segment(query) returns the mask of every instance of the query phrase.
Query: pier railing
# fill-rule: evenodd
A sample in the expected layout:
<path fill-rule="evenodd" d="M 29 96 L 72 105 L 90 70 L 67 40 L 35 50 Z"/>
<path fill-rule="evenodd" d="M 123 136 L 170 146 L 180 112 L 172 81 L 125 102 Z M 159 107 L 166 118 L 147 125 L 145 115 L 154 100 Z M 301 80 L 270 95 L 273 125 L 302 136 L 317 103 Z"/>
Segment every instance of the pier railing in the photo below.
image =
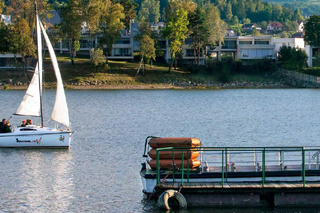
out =
<path fill-rule="evenodd" d="M 197 171 L 203 173 L 209 172 L 219 174 L 221 174 L 220 182 L 223 187 L 228 181 L 228 174 L 238 172 L 251 172 L 251 174 L 255 174 L 255 182 L 257 182 L 257 173 L 259 178 L 258 178 L 263 188 L 267 180 L 266 175 L 267 172 L 282 171 L 295 171 L 304 187 L 306 182 L 306 171 L 311 170 L 319 170 L 319 161 L 320 147 L 217 147 L 180 148 L 174 147 L 167 147 L 165 148 L 158 148 L 156 152 L 156 163 L 157 184 L 161 184 L 160 175 L 161 168 L 160 163 L 160 152 L 165 151 L 172 151 L 172 166 L 170 170 L 172 182 L 178 182 L 175 177 L 179 175 L 179 181 L 182 185 L 190 180 L 190 174 L 195 172 L 193 168 L 190 165 L 189 153 L 196 150 L 201 152 L 200 158 L 201 164 Z M 181 153 L 181 164 L 179 169 L 175 163 L 175 153 Z"/>

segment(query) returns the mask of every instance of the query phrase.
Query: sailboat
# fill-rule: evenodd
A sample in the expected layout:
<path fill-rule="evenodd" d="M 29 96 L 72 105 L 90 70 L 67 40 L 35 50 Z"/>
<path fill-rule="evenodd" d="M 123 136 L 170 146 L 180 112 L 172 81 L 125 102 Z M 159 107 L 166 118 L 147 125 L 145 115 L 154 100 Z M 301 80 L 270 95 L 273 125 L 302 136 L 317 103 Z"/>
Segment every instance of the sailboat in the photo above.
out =
<path fill-rule="evenodd" d="M 54 50 L 47 34 L 41 22 L 40 22 L 38 14 L 36 9 L 37 48 L 38 60 L 33 77 L 24 97 L 19 107 L 14 115 L 41 117 L 41 125 L 28 125 L 24 127 L 16 127 L 9 133 L 0 133 L 0 147 L 19 147 L 42 148 L 69 148 L 71 141 L 71 137 L 73 133 L 70 128 L 69 114 L 61 75 Z M 55 101 L 51 117 L 52 120 L 64 126 L 64 129 L 46 127 L 43 125 L 42 94 L 42 75 L 43 67 L 42 44 L 42 34 L 48 49 L 56 77 L 57 81 L 57 87 Z"/>

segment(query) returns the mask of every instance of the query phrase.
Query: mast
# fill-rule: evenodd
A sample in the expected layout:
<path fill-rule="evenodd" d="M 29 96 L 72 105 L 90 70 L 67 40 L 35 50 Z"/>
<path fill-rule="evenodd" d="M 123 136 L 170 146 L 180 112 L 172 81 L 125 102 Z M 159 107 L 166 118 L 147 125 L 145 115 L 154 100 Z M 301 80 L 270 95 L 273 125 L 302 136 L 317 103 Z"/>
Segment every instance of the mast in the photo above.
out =
<path fill-rule="evenodd" d="M 42 51 L 41 38 L 41 34 L 39 22 L 37 7 L 37 3 L 35 1 L 35 11 L 36 19 L 35 17 L 36 22 L 37 40 L 37 44 L 38 60 L 39 70 L 38 68 L 39 82 L 39 89 L 40 107 L 40 113 L 41 123 L 41 127 L 43 127 L 43 114 L 42 97 L 42 61 Z"/>

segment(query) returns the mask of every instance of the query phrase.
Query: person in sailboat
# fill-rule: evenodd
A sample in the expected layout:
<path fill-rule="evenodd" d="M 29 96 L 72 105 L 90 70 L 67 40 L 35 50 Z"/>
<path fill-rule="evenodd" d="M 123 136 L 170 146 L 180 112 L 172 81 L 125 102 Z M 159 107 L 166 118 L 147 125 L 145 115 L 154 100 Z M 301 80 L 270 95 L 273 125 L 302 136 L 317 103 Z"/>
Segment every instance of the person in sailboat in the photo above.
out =
<path fill-rule="evenodd" d="M 1 131 L 3 126 L 5 125 L 7 120 L 5 119 L 7 118 L 3 118 L 2 121 L 1 123 L 0 121 L 0 133 Z"/>
<path fill-rule="evenodd" d="M 27 122 L 25 121 L 27 120 L 23 120 L 21 126 L 19 127 L 26 127 Z"/>
<path fill-rule="evenodd" d="M 32 119 L 27 119 L 26 124 L 27 125 L 32 125 Z"/>
<path fill-rule="evenodd" d="M 11 128 L 10 121 L 6 121 L 6 124 L 3 125 L 1 131 L 3 133 L 5 133 L 12 132 Z"/>

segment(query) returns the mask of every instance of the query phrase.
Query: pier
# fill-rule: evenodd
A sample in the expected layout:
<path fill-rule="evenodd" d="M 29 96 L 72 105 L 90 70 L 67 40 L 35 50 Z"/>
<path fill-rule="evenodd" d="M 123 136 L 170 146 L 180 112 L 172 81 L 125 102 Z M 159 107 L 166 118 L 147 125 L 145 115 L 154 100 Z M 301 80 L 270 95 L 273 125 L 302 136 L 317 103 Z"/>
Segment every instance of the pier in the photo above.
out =
<path fill-rule="evenodd" d="M 218 206 L 222 207 L 273 206 L 279 207 L 298 206 L 320 206 L 320 175 L 319 162 L 320 147 L 206 147 L 197 147 L 196 149 L 201 153 L 200 157 L 201 165 L 197 168 L 192 168 L 189 164 L 189 152 L 194 151 L 195 147 L 189 148 L 183 148 L 167 147 L 157 149 L 157 165 L 156 169 L 145 170 L 147 171 L 142 175 L 146 182 L 146 190 L 154 189 L 152 196 L 157 197 L 167 190 L 174 190 L 181 193 L 185 198 L 189 207 L 197 207 Z M 172 152 L 172 164 L 171 168 L 161 169 L 160 151 L 168 153 L 168 151 Z M 175 156 L 183 157 L 178 162 Z"/>

